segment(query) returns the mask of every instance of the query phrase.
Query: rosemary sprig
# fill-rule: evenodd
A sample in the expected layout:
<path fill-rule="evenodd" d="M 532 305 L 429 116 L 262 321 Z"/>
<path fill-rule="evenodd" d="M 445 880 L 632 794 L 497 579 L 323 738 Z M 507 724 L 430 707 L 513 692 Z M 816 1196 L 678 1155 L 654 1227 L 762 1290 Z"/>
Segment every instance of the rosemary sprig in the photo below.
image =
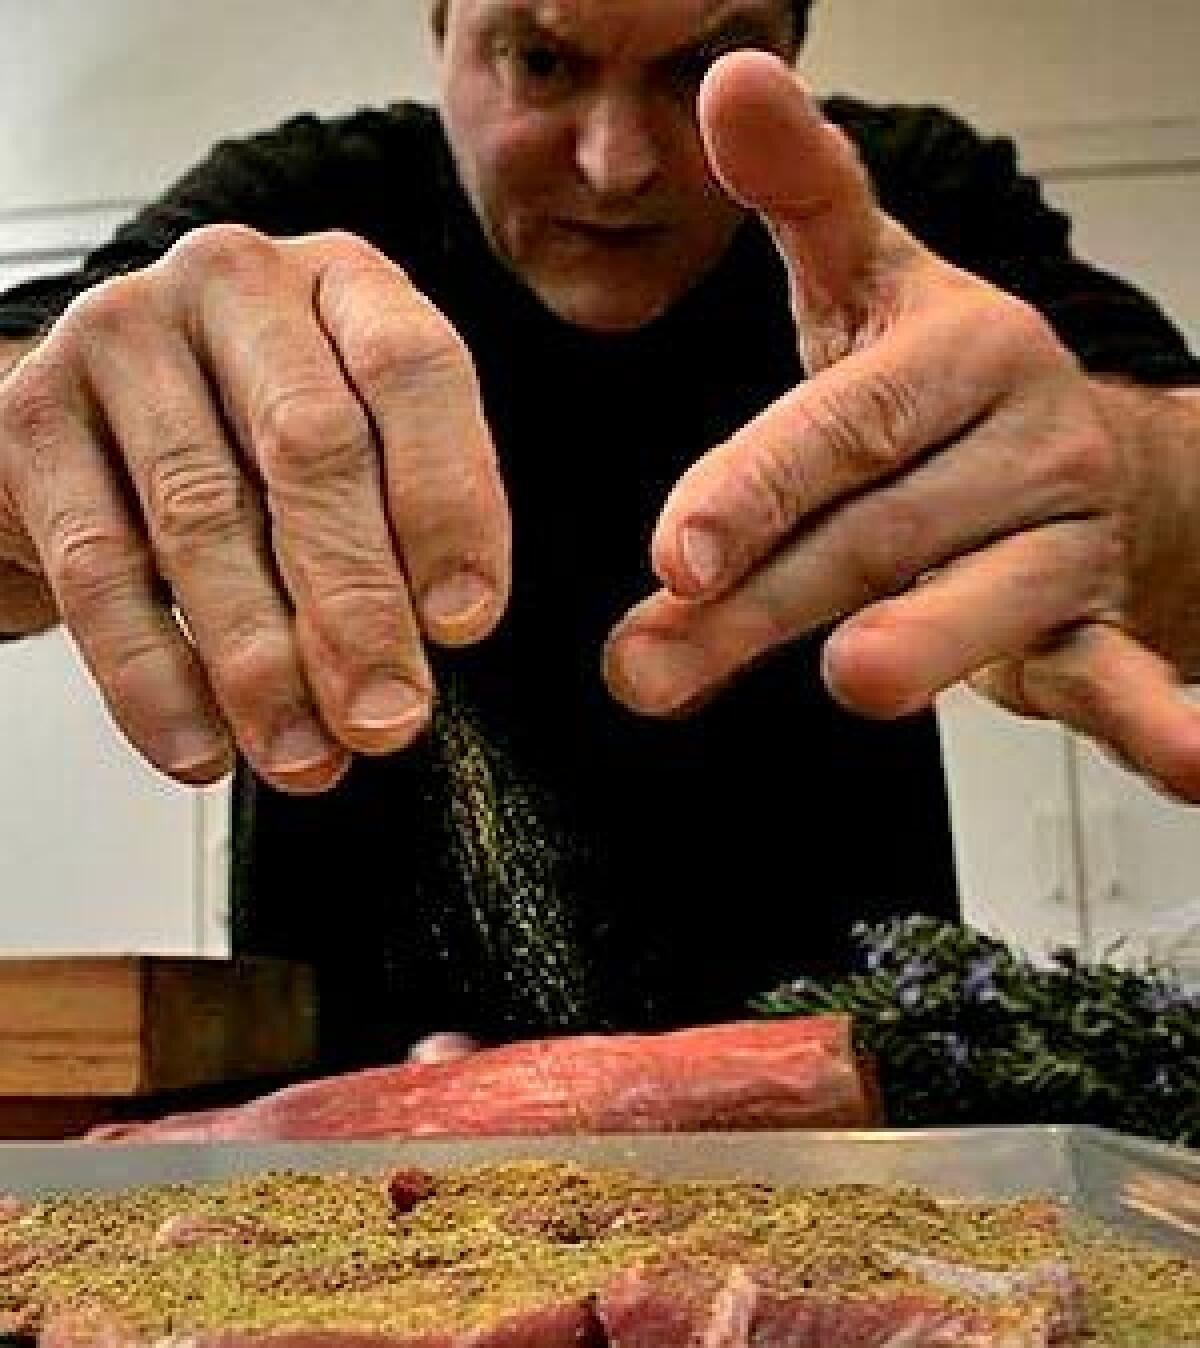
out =
<path fill-rule="evenodd" d="M 780 1017 L 842 1011 L 854 1019 L 859 1048 L 877 1060 L 890 1122 L 901 1125 L 1086 1123 L 1194 1146 L 1200 1145 L 1200 996 L 1164 971 L 1086 963 L 1064 950 L 1043 964 L 968 927 L 915 917 L 854 930 L 864 963 L 860 971 L 828 984 L 801 978 L 770 991 L 750 1004 L 757 1014 Z"/>

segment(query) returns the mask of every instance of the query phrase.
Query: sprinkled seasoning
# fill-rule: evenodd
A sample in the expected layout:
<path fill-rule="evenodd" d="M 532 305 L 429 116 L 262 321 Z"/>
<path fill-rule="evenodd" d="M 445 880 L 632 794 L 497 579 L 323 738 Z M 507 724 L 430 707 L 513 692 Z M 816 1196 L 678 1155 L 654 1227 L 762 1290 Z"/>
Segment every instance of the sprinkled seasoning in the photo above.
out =
<path fill-rule="evenodd" d="M 589 1002 L 572 907 L 564 877 L 565 847 L 557 841 L 531 791 L 521 780 L 504 753 L 490 743 L 451 681 L 435 718 L 433 736 L 448 782 L 452 872 L 461 885 L 463 898 L 489 962 L 500 972 L 512 1000 L 528 1008 L 538 1024 L 549 1030 L 571 1030 L 586 1024 Z"/>
<path fill-rule="evenodd" d="M 27 1260 L 0 1279 L 0 1331 L 21 1323 L 32 1329 L 62 1313 L 105 1314 L 146 1337 L 203 1330 L 357 1329 L 401 1333 L 478 1328 L 524 1310 L 586 1298 L 624 1269 L 684 1262 L 722 1277 L 733 1265 L 770 1270 L 772 1290 L 789 1297 L 892 1297 L 930 1289 L 894 1263 L 897 1249 L 994 1271 L 1023 1270 L 1047 1260 L 1066 1260 L 1082 1283 L 1090 1348 L 1189 1348 L 1200 1325 L 1200 1264 L 1064 1226 L 1044 1199 L 996 1204 L 942 1203 L 917 1190 L 848 1185 L 811 1189 L 744 1183 L 661 1183 L 636 1175 L 544 1161 L 441 1171 L 426 1196 L 409 1212 L 396 1212 L 385 1176 L 278 1174 L 214 1185 L 149 1189 L 117 1197 L 66 1197 L 38 1202 L 2 1235 L 4 1251 L 23 1247 Z M 184 1214 L 213 1240 L 176 1246 L 155 1241 L 155 1234 Z M 984 1303 L 965 1293 L 944 1294 L 943 1303 L 969 1309 Z"/>

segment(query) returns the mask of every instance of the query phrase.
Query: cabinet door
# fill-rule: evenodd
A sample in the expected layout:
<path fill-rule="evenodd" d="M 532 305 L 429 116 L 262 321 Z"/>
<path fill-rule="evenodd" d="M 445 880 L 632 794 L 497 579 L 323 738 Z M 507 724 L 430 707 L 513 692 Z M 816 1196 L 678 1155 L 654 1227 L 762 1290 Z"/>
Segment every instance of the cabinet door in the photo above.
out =
<path fill-rule="evenodd" d="M 1059 726 L 1013 718 L 965 688 L 956 688 L 939 699 L 938 716 L 947 771 L 960 894 L 965 919 L 979 929 L 1006 940 L 1038 958 L 1061 947 L 1079 948 L 1082 939 L 1077 840 L 1067 736 Z"/>
<path fill-rule="evenodd" d="M 1200 810 L 1169 802 L 1085 744 L 1078 755 L 1081 854 L 1087 918 L 1094 953 L 1120 962 L 1138 965 L 1148 962 L 1172 968 L 1191 982 L 1200 983 Z"/>
<path fill-rule="evenodd" d="M 0 664 L 0 738 L 5 765 L 0 777 L 0 953 L 164 953 L 188 955 L 210 953 L 204 913 L 199 837 L 201 800 L 194 792 L 171 785 L 134 755 L 114 729 L 72 646 L 59 632 L 5 646 Z"/>

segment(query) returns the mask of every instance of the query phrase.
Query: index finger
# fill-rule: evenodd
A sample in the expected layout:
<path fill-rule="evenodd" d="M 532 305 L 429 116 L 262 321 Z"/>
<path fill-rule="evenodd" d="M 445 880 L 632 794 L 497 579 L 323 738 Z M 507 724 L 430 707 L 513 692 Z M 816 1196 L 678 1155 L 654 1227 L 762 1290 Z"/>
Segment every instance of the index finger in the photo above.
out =
<path fill-rule="evenodd" d="M 316 291 L 317 316 L 340 356 L 350 383 L 369 412 L 382 446 L 384 487 L 389 517 L 423 627 L 432 639 L 446 645 L 467 644 L 488 635 L 503 615 L 511 584 L 511 525 L 507 503 L 472 361 L 464 342 L 433 304 L 413 287 L 401 270 L 366 246 L 347 246 L 343 235 L 307 244 L 321 259 Z"/>
<path fill-rule="evenodd" d="M 854 354 L 790 391 L 690 468 L 672 490 L 657 523 L 652 548 L 655 571 L 666 587 L 682 597 L 711 597 L 727 591 L 814 516 L 909 470 L 935 447 L 951 443 L 987 412 L 999 408 L 1030 353 L 1029 344 L 1002 339 L 991 307 L 985 315 L 978 292 L 969 285 L 925 319 L 898 324 L 885 342 Z"/>

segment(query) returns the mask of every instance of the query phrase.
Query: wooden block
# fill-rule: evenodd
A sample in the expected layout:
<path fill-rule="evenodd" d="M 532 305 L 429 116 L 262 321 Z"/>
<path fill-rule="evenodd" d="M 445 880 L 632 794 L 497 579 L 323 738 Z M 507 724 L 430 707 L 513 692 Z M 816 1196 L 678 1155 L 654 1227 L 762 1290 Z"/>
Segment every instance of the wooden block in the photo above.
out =
<path fill-rule="evenodd" d="M 76 1139 L 86 1134 L 89 1130 L 114 1121 L 114 1110 L 111 1102 L 82 1099 L 63 1100 L 54 1098 L 27 1097 L 15 1099 L 0 1098 L 0 1141 L 43 1141 Z"/>
<path fill-rule="evenodd" d="M 0 959 L 0 1097 L 113 1098 L 140 1096 L 300 1071 L 314 1063 L 316 1047 L 316 1008 L 312 973 L 307 967 L 274 960 L 195 960 L 137 956 L 84 958 Z"/>

